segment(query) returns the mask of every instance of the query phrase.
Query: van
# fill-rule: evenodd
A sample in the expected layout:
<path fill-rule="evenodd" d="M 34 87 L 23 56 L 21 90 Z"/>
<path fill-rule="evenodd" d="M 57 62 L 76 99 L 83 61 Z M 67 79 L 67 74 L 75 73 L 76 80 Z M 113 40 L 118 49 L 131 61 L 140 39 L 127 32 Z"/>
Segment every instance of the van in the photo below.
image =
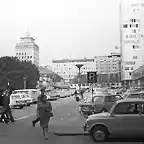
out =
<path fill-rule="evenodd" d="M 12 108 L 19 107 L 21 109 L 25 106 L 27 106 L 27 100 L 24 98 L 26 94 L 18 93 L 14 94 L 11 94 L 10 97 L 10 107 Z"/>
<path fill-rule="evenodd" d="M 35 89 L 20 89 L 18 90 L 14 90 L 13 94 L 14 92 L 14 94 L 19 93 L 23 93 L 27 94 L 29 98 L 32 98 L 32 103 L 35 104 L 37 103 L 38 91 Z"/>

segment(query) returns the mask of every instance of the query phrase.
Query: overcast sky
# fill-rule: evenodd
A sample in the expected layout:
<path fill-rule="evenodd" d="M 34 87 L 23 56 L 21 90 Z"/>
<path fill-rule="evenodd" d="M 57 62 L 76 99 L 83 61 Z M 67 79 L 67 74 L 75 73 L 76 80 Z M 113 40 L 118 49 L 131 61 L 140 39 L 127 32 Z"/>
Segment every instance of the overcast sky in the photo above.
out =
<path fill-rule="evenodd" d="M 15 54 L 15 44 L 20 41 L 18 40 L 25 35 L 27 28 L 36 42 L 40 48 L 40 64 L 46 64 L 51 65 L 51 61 L 54 59 L 71 58 L 81 58 L 85 57 L 89 58 L 98 55 L 104 55 L 115 51 L 114 46 L 119 43 L 119 7 L 119 0 L 4 0 L 0 2 L 0 56 L 10 55 L 10 56 Z"/>

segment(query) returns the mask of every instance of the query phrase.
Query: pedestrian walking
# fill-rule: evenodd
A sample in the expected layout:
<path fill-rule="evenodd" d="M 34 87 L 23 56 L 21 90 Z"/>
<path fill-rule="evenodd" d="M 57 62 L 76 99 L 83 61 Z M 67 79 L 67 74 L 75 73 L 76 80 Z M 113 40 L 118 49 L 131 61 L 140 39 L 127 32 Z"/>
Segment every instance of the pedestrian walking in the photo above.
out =
<path fill-rule="evenodd" d="M 50 118 L 53 116 L 51 103 L 48 101 L 47 102 L 47 97 L 46 95 L 42 95 L 40 98 L 41 100 L 39 104 L 37 106 L 37 115 L 39 115 L 40 119 L 40 125 L 42 129 L 43 133 L 43 136 L 46 138 L 44 139 L 48 139 L 48 126 Z"/>
<path fill-rule="evenodd" d="M 10 122 L 8 121 L 15 122 L 14 117 L 12 115 L 10 105 L 9 107 L 10 101 L 10 96 L 12 92 L 12 88 L 10 87 L 8 87 L 7 90 L 4 91 L 1 97 L 1 105 L 3 106 L 1 115 L 0 120 L 0 122 L 3 122 L 4 119 L 5 123 L 6 123 Z"/>
<path fill-rule="evenodd" d="M 37 103 L 38 105 L 41 101 L 41 95 L 42 97 L 45 93 L 45 88 L 41 88 L 40 91 L 41 92 L 39 96 L 38 95 Z M 40 118 L 38 114 L 37 117 L 34 121 L 33 119 L 32 124 L 34 128 L 35 126 L 35 124 L 40 121 Z"/>
<path fill-rule="evenodd" d="M 5 93 L 4 98 L 4 107 L 6 108 L 5 115 L 6 113 L 6 118 L 12 122 L 15 122 L 14 118 L 12 114 L 11 109 L 9 105 L 10 105 L 10 96 L 12 93 L 12 88 L 10 87 L 8 87 Z"/>
<path fill-rule="evenodd" d="M 6 115 L 6 110 L 4 106 L 4 102 L 2 101 L 4 101 L 4 97 L 2 96 L 0 96 L 0 122 L 2 123 L 6 122 L 4 123 L 8 123 L 9 121 L 10 120 L 6 118 L 5 113 Z"/>

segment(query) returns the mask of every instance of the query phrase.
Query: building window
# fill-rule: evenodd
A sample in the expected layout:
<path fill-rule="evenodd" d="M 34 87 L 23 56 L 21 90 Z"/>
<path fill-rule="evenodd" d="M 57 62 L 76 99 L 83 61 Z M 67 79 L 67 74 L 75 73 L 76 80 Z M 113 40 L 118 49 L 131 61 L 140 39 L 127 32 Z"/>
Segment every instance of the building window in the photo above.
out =
<path fill-rule="evenodd" d="M 130 23 L 130 29 L 132 25 Z"/>
<path fill-rule="evenodd" d="M 139 48 L 139 45 L 133 45 L 133 49 L 135 49 Z"/>
<path fill-rule="evenodd" d="M 32 58 L 32 56 L 29 57 Z"/>
<path fill-rule="evenodd" d="M 132 73 L 130 71 L 129 73 L 130 77 Z"/>
<path fill-rule="evenodd" d="M 29 56 L 26 57 L 29 58 Z"/>
<path fill-rule="evenodd" d="M 130 21 L 135 22 L 136 22 L 136 19 L 133 19 Z"/>
<path fill-rule="evenodd" d="M 125 67 L 125 70 L 129 70 L 129 67 Z"/>
<path fill-rule="evenodd" d="M 18 54 L 21 55 L 21 53 Z"/>
<path fill-rule="evenodd" d="M 138 24 L 136 24 L 136 27 L 138 27 Z"/>
<path fill-rule="evenodd" d="M 126 23 L 125 25 L 124 23 L 123 28 L 127 28 L 128 27 Z"/>
<path fill-rule="evenodd" d="M 133 70 L 133 67 L 131 67 L 131 70 Z"/>
<path fill-rule="evenodd" d="M 137 59 L 137 56 L 133 56 L 133 59 Z"/>
<path fill-rule="evenodd" d="M 135 33 L 136 33 L 136 29 L 133 29 L 132 32 Z"/>

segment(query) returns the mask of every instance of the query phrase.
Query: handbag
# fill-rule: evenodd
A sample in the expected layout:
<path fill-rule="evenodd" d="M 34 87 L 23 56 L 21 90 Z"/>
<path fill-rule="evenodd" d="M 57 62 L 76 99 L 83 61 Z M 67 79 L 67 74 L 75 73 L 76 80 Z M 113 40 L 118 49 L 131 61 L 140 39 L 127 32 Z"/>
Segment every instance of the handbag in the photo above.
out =
<path fill-rule="evenodd" d="M 53 117 L 53 113 L 51 112 L 49 112 L 49 117 Z"/>

